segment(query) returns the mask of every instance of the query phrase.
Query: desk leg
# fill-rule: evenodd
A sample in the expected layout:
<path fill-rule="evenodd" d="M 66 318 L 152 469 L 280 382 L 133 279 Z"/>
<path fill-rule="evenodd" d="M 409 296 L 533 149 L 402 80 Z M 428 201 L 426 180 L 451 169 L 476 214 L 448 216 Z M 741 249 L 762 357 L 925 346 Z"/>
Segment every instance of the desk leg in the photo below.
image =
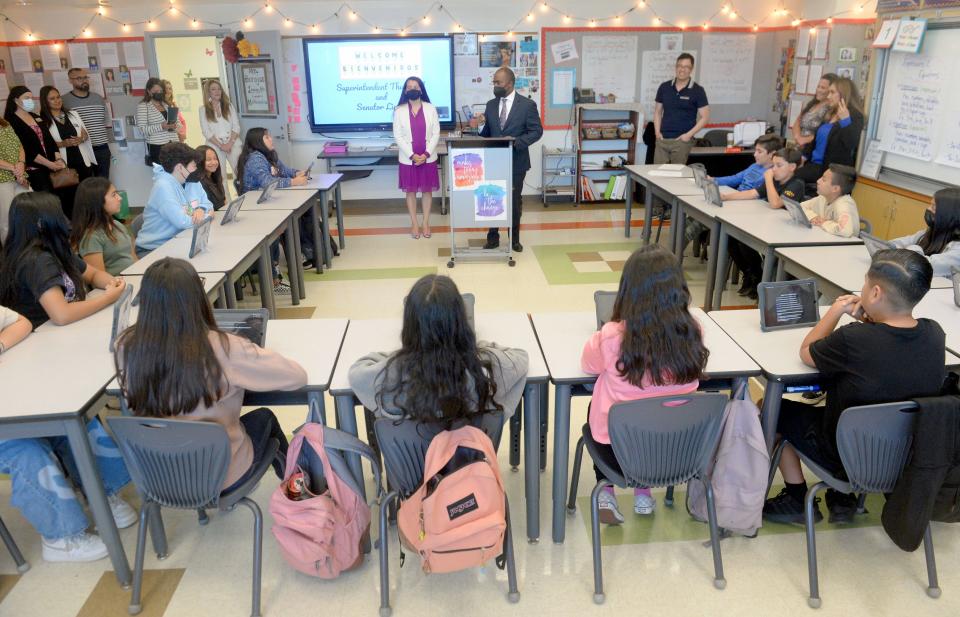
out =
<path fill-rule="evenodd" d="M 774 275 L 778 259 L 776 257 L 774 248 L 768 246 L 765 253 L 762 278 L 762 282 L 769 282 L 774 280 Z"/>
<path fill-rule="evenodd" d="M 566 509 L 569 455 L 571 391 L 571 385 L 557 384 L 555 390 L 554 448 L 553 467 L 553 488 L 552 535 L 554 543 L 563 543 L 565 538 Z"/>
<path fill-rule="evenodd" d="M 539 457 L 539 469 L 541 473 L 545 471 L 547 463 L 547 442 L 549 430 L 549 411 L 548 407 L 549 393 L 549 383 L 545 382 L 539 385 L 538 398 L 539 402 L 540 434 Z"/>
<path fill-rule="evenodd" d="M 262 306 L 268 309 L 270 318 L 276 319 L 276 310 L 273 293 L 273 284 L 269 245 L 265 242 L 260 250 L 260 256 L 258 262 L 258 273 L 260 281 L 260 293 Z"/>
<path fill-rule="evenodd" d="M 337 417 L 339 424 L 339 429 L 354 436 L 358 435 L 354 398 L 352 394 L 340 395 L 335 397 L 335 402 Z M 366 495 L 364 483 L 361 458 L 355 453 L 345 453 L 346 460 L 351 472 L 361 488 L 364 500 L 366 500 Z"/>
<path fill-rule="evenodd" d="M 69 443 L 98 532 L 108 550 L 117 580 L 124 587 L 128 587 L 132 579 L 129 566 L 117 528 L 109 507 L 94 455 L 85 426 L 85 419 L 82 415 L 64 422 Z"/>
<path fill-rule="evenodd" d="M 329 243 L 329 225 L 327 217 L 326 191 L 320 191 L 318 194 L 319 203 L 315 202 L 310 210 L 311 221 L 314 237 L 314 248 L 315 262 L 318 274 L 322 271 L 322 267 L 331 267 L 332 259 Z"/>
<path fill-rule="evenodd" d="M 674 253 L 680 256 L 675 249 L 677 243 L 678 221 L 679 217 L 681 217 L 680 211 L 679 198 L 674 197 L 671 208 L 670 235 L 670 248 L 674 249 Z"/>
<path fill-rule="evenodd" d="M 317 391 L 310 391 L 308 394 L 308 409 L 307 422 L 320 423 L 327 426 L 327 420 L 324 396 L 323 392 Z"/>
<path fill-rule="evenodd" d="M 540 423 L 539 418 L 539 384 L 529 384 L 525 386 L 523 406 L 524 462 L 525 488 L 528 542 L 532 544 L 539 542 L 539 501 L 540 485 L 539 462 Z"/>
<path fill-rule="evenodd" d="M 632 175 L 628 172 L 627 177 L 626 193 L 625 196 L 626 200 L 625 205 L 625 237 L 629 238 L 631 234 L 631 229 L 632 211 L 634 187 L 634 181 Z"/>
<path fill-rule="evenodd" d="M 232 277 L 228 274 L 225 281 L 224 286 L 227 308 L 232 309 L 237 308 L 237 301 L 235 283 Z"/>
<path fill-rule="evenodd" d="M 707 271 L 705 283 L 705 301 L 704 310 L 709 312 L 713 307 L 713 295 L 716 284 L 717 272 L 717 266 L 719 250 L 718 246 L 720 233 L 720 223 L 714 219 L 711 225 L 710 230 L 711 238 L 708 249 L 708 258 Z M 715 307 L 719 309 L 720 305 L 718 303 Z"/>
<path fill-rule="evenodd" d="M 345 247 L 345 231 L 343 219 L 344 215 L 343 213 L 341 189 L 341 184 L 337 182 L 334 193 L 337 219 L 339 247 L 342 251 Z"/>
<path fill-rule="evenodd" d="M 671 236 L 672 240 L 671 248 L 682 266 L 683 262 L 683 254 L 685 234 L 686 218 L 682 207 L 677 205 L 674 210 L 671 224 L 672 230 Z"/>
<path fill-rule="evenodd" d="M 776 432 L 779 416 L 782 396 L 784 391 L 784 383 L 769 379 L 766 384 L 761 412 L 761 423 L 768 452 L 772 452 L 775 441 Z"/>
<path fill-rule="evenodd" d="M 653 201 L 653 191 L 648 183 L 645 187 L 644 212 L 644 225 L 642 233 L 643 244 L 649 244 L 651 236 Z"/>
<path fill-rule="evenodd" d="M 786 273 L 785 262 L 783 259 L 779 259 L 777 264 L 775 277 L 774 281 L 786 281 Z"/>
<path fill-rule="evenodd" d="M 217 308 L 221 308 L 221 309 L 226 307 L 226 303 L 225 284 L 220 284 L 217 289 L 217 295 L 214 302 L 214 307 Z"/>
<path fill-rule="evenodd" d="M 714 262 L 715 266 L 713 279 L 714 283 L 713 296 L 713 302 L 711 306 L 708 310 L 719 310 L 722 305 L 722 294 L 726 286 L 726 271 L 727 267 L 729 236 L 721 226 L 719 234 Z"/>
<path fill-rule="evenodd" d="M 287 261 L 288 275 L 290 280 L 291 294 L 291 300 L 293 305 L 299 305 L 301 297 L 300 288 L 303 282 L 299 275 L 298 261 L 302 264 L 302 259 L 296 249 L 296 244 L 294 240 L 293 226 L 294 224 L 293 218 L 290 218 L 284 231 L 284 251 L 287 257 Z"/>

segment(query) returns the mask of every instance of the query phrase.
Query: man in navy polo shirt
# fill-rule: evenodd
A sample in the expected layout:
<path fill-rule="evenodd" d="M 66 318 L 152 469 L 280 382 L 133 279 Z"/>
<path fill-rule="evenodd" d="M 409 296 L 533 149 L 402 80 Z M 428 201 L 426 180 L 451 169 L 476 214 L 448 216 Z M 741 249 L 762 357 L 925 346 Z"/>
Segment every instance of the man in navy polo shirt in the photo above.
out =
<path fill-rule="evenodd" d="M 704 88 L 693 81 L 692 76 L 695 59 L 690 53 L 683 53 L 677 57 L 675 79 L 664 82 L 659 86 L 655 100 L 654 124 L 656 135 L 656 144 L 654 158 L 654 164 L 670 163 L 685 164 L 693 144 L 693 138 L 709 121 L 709 105 Z"/>

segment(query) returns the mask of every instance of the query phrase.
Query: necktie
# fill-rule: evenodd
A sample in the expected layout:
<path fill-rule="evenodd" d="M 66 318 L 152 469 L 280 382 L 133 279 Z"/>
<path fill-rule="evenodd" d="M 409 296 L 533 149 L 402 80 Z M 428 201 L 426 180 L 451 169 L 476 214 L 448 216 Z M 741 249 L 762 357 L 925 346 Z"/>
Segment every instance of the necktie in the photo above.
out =
<path fill-rule="evenodd" d="M 505 97 L 501 99 L 501 108 L 499 116 L 499 124 L 502 131 L 507 119 L 507 100 Z"/>

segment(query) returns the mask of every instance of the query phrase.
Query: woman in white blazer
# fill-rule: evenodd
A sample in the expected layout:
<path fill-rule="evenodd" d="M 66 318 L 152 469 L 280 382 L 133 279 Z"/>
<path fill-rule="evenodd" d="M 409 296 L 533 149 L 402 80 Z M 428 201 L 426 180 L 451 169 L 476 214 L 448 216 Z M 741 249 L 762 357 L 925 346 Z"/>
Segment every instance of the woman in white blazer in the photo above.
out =
<path fill-rule="evenodd" d="M 79 182 L 96 174 L 97 168 L 96 157 L 86 128 L 78 113 L 69 110 L 64 106 L 59 92 L 54 86 L 44 86 L 40 91 L 41 118 L 46 125 L 58 148 L 62 160 L 66 161 L 67 166 L 77 172 Z M 72 218 L 73 204 L 78 184 L 59 188 L 53 191 L 60 199 L 62 208 L 68 219 Z"/>
<path fill-rule="evenodd" d="M 198 111 L 201 131 L 207 143 L 217 154 L 224 183 L 224 195 L 230 195 L 227 184 L 227 161 L 236 178 L 237 166 L 242 147 L 240 136 L 239 116 L 220 82 L 214 79 L 206 81 L 203 86 L 204 106 Z"/>
<path fill-rule="evenodd" d="M 426 239 L 432 237 L 429 221 L 433 192 L 439 189 L 439 178 L 437 164 L 437 152 L 440 130 L 438 115 L 435 107 L 431 104 L 422 80 L 417 77 L 410 77 L 405 82 L 404 89 L 394 113 L 393 134 L 398 147 L 399 169 L 399 188 L 406 193 L 406 204 L 411 220 L 411 238 L 419 239 L 421 232 Z M 421 195 L 423 217 L 422 228 L 418 223 L 416 208 L 416 199 L 418 191 Z"/>

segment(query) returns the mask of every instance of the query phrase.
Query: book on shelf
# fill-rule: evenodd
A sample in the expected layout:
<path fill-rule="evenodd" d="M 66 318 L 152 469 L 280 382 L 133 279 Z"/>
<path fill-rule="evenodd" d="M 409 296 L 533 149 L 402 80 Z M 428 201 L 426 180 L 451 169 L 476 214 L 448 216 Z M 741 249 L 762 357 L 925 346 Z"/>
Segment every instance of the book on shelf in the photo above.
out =
<path fill-rule="evenodd" d="M 614 192 L 616 184 L 616 176 L 611 176 L 608 180 L 605 188 L 603 194 L 603 199 L 608 200 L 612 199 Z"/>

